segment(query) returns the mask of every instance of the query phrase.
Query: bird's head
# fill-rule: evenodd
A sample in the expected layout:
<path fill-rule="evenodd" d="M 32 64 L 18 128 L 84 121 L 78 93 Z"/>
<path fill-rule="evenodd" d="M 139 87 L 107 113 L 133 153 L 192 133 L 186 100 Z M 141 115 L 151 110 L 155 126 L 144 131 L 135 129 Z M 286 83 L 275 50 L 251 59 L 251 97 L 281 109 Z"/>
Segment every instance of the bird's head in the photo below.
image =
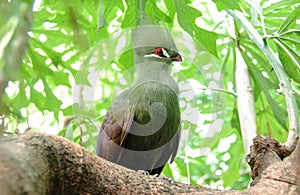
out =
<path fill-rule="evenodd" d="M 135 59 L 136 63 L 153 62 L 153 61 L 157 62 L 161 62 L 164 64 L 169 64 L 173 61 L 182 61 L 182 57 L 178 52 L 175 43 L 174 43 L 170 33 L 166 27 L 157 26 L 149 25 L 142 25 L 144 26 L 139 26 L 134 30 L 133 40 L 135 52 Z"/>
<path fill-rule="evenodd" d="M 176 61 L 180 62 L 182 61 L 182 57 L 181 56 L 177 51 L 173 51 L 169 49 L 161 47 L 156 47 L 158 48 L 155 48 L 151 55 L 146 55 L 143 57 L 153 57 L 151 56 L 158 58 L 165 58 L 172 61 Z"/>

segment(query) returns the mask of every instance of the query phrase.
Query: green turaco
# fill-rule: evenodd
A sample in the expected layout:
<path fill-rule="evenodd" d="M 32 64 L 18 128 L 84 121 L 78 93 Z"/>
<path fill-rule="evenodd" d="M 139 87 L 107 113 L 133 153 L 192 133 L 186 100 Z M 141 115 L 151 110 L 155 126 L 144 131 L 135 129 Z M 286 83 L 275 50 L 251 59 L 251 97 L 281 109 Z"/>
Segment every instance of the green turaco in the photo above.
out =
<path fill-rule="evenodd" d="M 180 123 L 179 92 L 177 84 L 170 74 L 170 66 L 173 61 L 182 61 L 180 54 L 178 54 L 177 49 L 167 28 L 158 26 L 148 25 L 141 25 L 134 30 L 133 37 L 133 41 L 135 57 L 136 79 L 135 83 L 128 89 L 115 98 L 102 124 L 99 134 L 97 144 L 97 155 L 110 161 L 134 170 L 143 170 L 153 175 L 159 175 L 167 162 L 174 160 L 178 149 L 180 134 Z"/>

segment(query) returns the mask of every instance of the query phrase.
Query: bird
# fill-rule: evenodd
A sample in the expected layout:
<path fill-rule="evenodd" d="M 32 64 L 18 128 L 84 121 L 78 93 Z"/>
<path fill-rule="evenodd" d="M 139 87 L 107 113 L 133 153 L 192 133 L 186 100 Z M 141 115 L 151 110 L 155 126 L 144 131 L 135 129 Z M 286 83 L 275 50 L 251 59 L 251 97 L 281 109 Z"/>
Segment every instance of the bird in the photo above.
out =
<path fill-rule="evenodd" d="M 137 171 L 141 170 L 151 175 L 159 175 L 168 161 L 173 161 L 176 155 L 178 149 L 180 137 L 180 123 L 179 90 L 178 85 L 170 74 L 170 69 L 172 62 L 181 62 L 182 58 L 178 51 L 169 31 L 164 25 L 140 25 L 135 28 L 133 34 L 134 58 L 136 73 L 136 77 L 135 81 L 131 87 L 123 92 L 114 99 L 102 123 L 98 136 L 96 152 L 98 156 L 115 163 Z"/>

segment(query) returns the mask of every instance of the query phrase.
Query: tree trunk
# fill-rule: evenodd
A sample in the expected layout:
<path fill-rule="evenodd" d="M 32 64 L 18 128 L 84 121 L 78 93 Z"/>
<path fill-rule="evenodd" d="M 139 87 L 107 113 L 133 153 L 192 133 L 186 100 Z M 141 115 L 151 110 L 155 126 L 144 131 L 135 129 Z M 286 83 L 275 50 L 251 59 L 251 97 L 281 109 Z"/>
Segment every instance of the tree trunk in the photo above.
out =
<path fill-rule="evenodd" d="M 300 146 L 299 141 L 295 150 L 292 155 L 282 162 L 283 155 L 288 153 L 280 152 L 283 146 L 278 143 L 270 144 L 270 139 L 265 139 L 261 137 L 256 138 L 256 141 L 248 158 L 250 164 L 252 168 L 255 185 L 243 191 L 223 191 L 200 187 L 192 186 L 180 183 L 171 183 L 165 179 L 144 175 L 115 164 L 111 163 L 92 154 L 85 149 L 61 137 L 42 133 L 33 132 L 29 132 L 22 135 L 10 137 L 5 137 L 0 139 L 0 195 L 11 194 L 176 194 L 180 193 L 201 194 L 295 194 L 300 192 Z M 261 156 L 258 160 L 254 156 Z M 273 147 L 281 149 L 274 149 Z"/>

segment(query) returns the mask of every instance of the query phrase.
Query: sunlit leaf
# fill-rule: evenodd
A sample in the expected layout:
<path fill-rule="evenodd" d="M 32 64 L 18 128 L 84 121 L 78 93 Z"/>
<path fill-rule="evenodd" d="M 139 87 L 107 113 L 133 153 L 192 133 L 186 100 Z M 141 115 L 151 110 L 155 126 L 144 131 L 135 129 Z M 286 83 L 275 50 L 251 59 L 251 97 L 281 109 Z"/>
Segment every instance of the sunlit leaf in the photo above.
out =
<path fill-rule="evenodd" d="M 54 72 L 54 73 L 52 77 L 53 82 L 58 86 L 61 85 L 67 86 L 67 87 L 71 88 L 69 77 L 69 74 L 61 71 L 58 71 Z"/>
<path fill-rule="evenodd" d="M 164 2 L 166 5 L 168 11 L 168 15 L 171 19 L 171 21 L 174 21 L 175 14 L 176 12 L 176 8 L 174 2 L 175 1 L 169 0 L 164 0 Z"/>
<path fill-rule="evenodd" d="M 44 111 L 44 106 L 46 99 L 41 93 L 37 91 L 32 87 L 30 87 L 30 101 L 34 103 L 37 108 L 42 112 Z"/>
<path fill-rule="evenodd" d="M 104 7 L 103 9 L 104 0 L 101 0 L 100 5 L 98 19 L 98 24 L 97 29 L 100 30 L 98 29 L 102 28 L 106 26 L 106 19 L 104 15 Z M 112 3 L 112 1 L 108 1 L 111 3 Z M 108 7 L 107 10 L 109 9 Z"/>
<path fill-rule="evenodd" d="M 73 105 L 68 106 L 67 108 L 61 109 L 61 110 L 64 115 L 65 116 L 69 116 L 73 115 Z"/>
<path fill-rule="evenodd" d="M 171 22 L 171 18 L 162 11 L 157 7 L 155 1 L 151 0 L 149 1 L 147 1 L 147 7 L 146 12 L 148 16 L 151 21 L 163 21 L 169 23 Z"/>
<path fill-rule="evenodd" d="M 18 94 L 12 99 L 11 103 L 14 107 L 19 108 L 24 108 L 28 106 L 29 102 L 29 100 L 27 96 L 26 97 L 26 93 L 23 83 L 20 88 L 20 90 Z"/>
<path fill-rule="evenodd" d="M 272 83 L 266 78 L 265 78 L 253 63 L 252 61 L 244 51 L 241 51 L 241 53 L 249 69 L 251 75 L 255 82 L 261 87 L 264 92 L 271 107 L 273 111 L 273 113 L 275 117 L 279 122 L 282 126 L 286 128 L 287 112 L 286 110 L 279 106 L 277 102 L 273 99 L 269 92 L 270 89 L 276 89 L 276 85 L 275 85 Z"/>
<path fill-rule="evenodd" d="M 74 140 L 73 133 L 73 129 L 72 125 L 70 125 L 66 128 L 65 137 L 65 138 L 73 142 Z"/>
<path fill-rule="evenodd" d="M 44 81 L 43 81 L 45 93 L 46 95 L 46 99 L 43 109 L 46 110 L 53 111 L 57 119 L 58 119 L 58 113 L 60 109 L 61 104 L 62 106 L 62 101 L 57 98 L 53 93 L 51 89 L 49 88 L 48 84 Z"/>
<path fill-rule="evenodd" d="M 298 6 L 287 18 L 283 23 L 281 27 L 279 28 L 278 33 L 279 34 L 280 34 L 286 31 L 289 27 L 291 25 L 294 23 L 294 25 L 296 24 L 296 20 L 300 18 L 300 6 Z"/>
<path fill-rule="evenodd" d="M 216 42 L 218 38 L 218 35 L 216 33 L 199 28 L 196 28 L 195 31 L 195 39 L 199 41 L 207 50 L 209 52 L 215 56 L 218 57 L 218 55 L 216 51 Z"/>
<path fill-rule="evenodd" d="M 244 160 L 240 157 L 244 156 L 240 154 L 244 154 L 244 149 L 241 147 L 236 147 L 236 145 L 238 145 L 242 144 L 241 141 L 238 141 L 231 145 L 231 146 L 229 150 L 228 151 L 230 155 L 230 159 L 225 163 L 229 165 L 230 165 L 228 170 L 224 173 L 223 173 L 221 177 L 222 177 L 224 182 L 224 186 L 231 186 L 240 176 L 239 168 L 242 160 Z M 239 142 L 241 143 L 238 143 Z"/>
<path fill-rule="evenodd" d="M 284 68 L 288 75 L 297 82 L 300 83 L 300 76 L 299 78 L 300 72 L 300 53 L 284 42 L 280 40 L 277 40 L 276 42 L 279 55 L 281 61 L 284 66 Z"/>
<path fill-rule="evenodd" d="M 163 172 L 163 173 L 166 177 L 173 178 L 174 177 L 172 173 L 172 171 L 169 164 L 168 164 L 164 167 Z"/>
<path fill-rule="evenodd" d="M 63 129 L 59 131 L 57 135 L 61 136 L 64 135 L 65 135 L 66 131 L 67 128 L 63 128 Z"/>
<path fill-rule="evenodd" d="M 184 1 L 178 0 L 175 1 L 175 6 L 176 6 L 178 22 L 179 22 L 180 26 L 192 36 L 194 31 L 196 27 L 195 20 L 196 18 L 202 16 L 202 13 L 196 9 L 185 4 Z"/>
<path fill-rule="evenodd" d="M 235 10 L 233 9 L 237 10 L 241 10 L 239 5 L 241 1 L 239 0 L 221 1 L 223 0 L 213 0 L 213 1 L 216 5 L 219 11 L 230 9 Z"/>
<path fill-rule="evenodd" d="M 125 0 L 128 7 L 125 13 L 124 19 L 121 26 L 123 28 L 133 27 L 137 25 L 138 23 L 138 7 L 137 3 L 139 3 L 135 0 Z"/>
<path fill-rule="evenodd" d="M 76 84 L 83 84 L 89 86 L 91 86 L 91 84 L 89 80 L 88 79 L 89 71 L 85 70 L 80 70 L 77 74 L 75 78 L 75 79 Z"/>

